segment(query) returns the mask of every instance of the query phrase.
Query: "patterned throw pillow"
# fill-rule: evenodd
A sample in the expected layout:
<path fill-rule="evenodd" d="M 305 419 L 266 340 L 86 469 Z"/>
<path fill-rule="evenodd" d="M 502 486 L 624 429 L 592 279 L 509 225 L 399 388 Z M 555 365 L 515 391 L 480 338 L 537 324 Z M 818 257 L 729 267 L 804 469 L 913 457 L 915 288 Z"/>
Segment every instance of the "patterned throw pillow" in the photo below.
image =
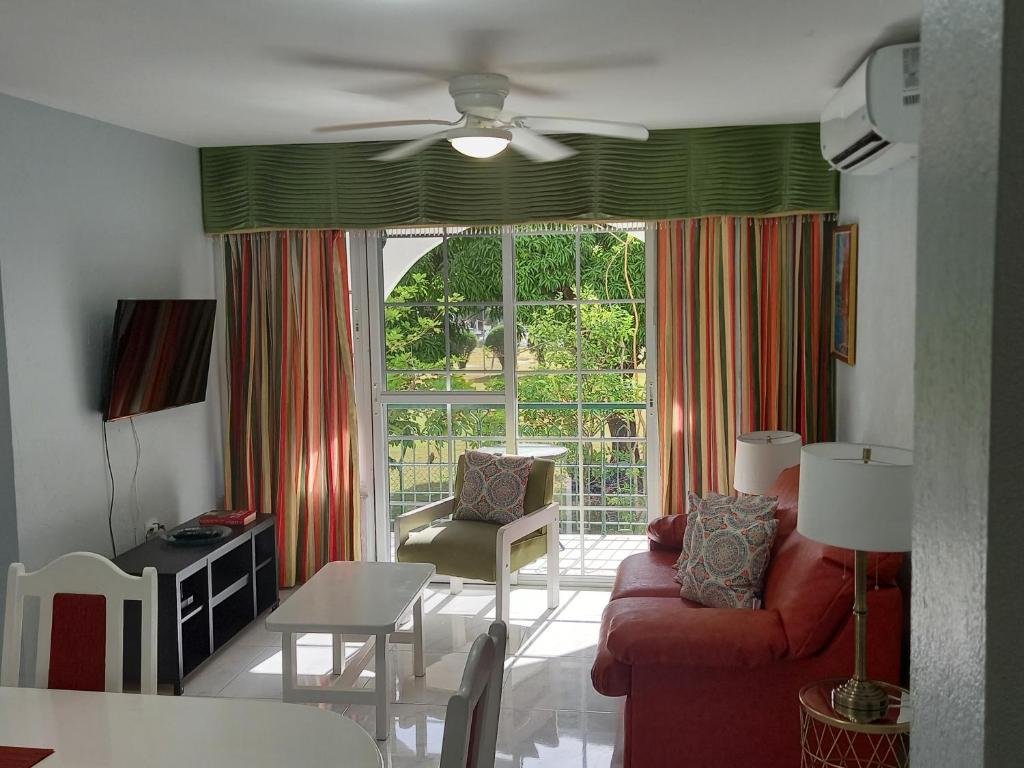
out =
<path fill-rule="evenodd" d="M 457 508 L 452 519 L 489 522 L 498 525 L 504 525 L 522 517 L 524 513 L 524 499 L 529 475 L 534 461 L 533 457 L 511 456 L 500 456 L 478 451 L 466 451 L 463 482 Z"/>
<path fill-rule="evenodd" d="M 702 501 L 706 500 L 710 503 L 715 503 L 723 499 L 732 498 L 715 492 L 709 492 L 705 497 L 701 497 L 692 491 L 687 491 L 687 523 L 684 533 L 681 553 L 676 562 L 677 571 L 688 559 L 690 551 L 695 520 Z M 676 581 L 681 580 L 677 572 Z"/>
<path fill-rule="evenodd" d="M 681 585 L 680 595 L 710 607 L 752 608 L 756 597 L 761 590 L 778 524 L 774 518 L 768 520 L 731 514 L 698 514 L 695 523 L 688 560 L 680 568 L 678 574 Z"/>
<path fill-rule="evenodd" d="M 755 496 L 734 497 L 710 492 L 702 498 L 690 490 L 687 495 L 688 507 L 686 528 L 684 532 L 682 551 L 676 563 L 677 570 L 688 560 L 691 547 L 694 524 L 699 513 L 709 514 L 730 514 L 742 517 L 767 520 L 773 518 L 778 502 L 777 497 Z M 675 580 L 680 581 L 678 573 Z"/>

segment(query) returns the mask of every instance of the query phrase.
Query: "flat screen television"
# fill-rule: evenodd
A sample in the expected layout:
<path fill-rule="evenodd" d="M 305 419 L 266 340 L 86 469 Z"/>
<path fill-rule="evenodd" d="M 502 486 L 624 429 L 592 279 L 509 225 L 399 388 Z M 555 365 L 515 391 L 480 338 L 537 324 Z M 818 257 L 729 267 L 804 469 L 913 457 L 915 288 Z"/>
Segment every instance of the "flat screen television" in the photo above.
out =
<path fill-rule="evenodd" d="M 119 300 L 113 326 L 108 393 L 104 407 L 104 419 L 108 421 L 205 401 L 216 309 L 216 300 Z"/>

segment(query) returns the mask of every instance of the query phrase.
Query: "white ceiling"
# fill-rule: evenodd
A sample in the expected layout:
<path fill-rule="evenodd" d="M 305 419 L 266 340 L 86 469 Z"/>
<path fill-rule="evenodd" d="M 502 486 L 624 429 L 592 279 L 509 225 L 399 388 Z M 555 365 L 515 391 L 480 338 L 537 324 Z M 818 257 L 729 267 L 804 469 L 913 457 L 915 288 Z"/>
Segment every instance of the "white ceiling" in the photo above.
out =
<path fill-rule="evenodd" d="M 513 78 L 506 108 L 517 113 L 629 120 L 659 128 L 814 120 L 831 92 L 869 50 L 881 44 L 915 39 L 920 0 L 0 0 L 0 92 L 198 146 L 409 137 L 409 129 L 340 134 L 313 134 L 312 127 L 330 123 L 422 118 L 455 119 L 443 81 L 415 96 L 375 95 L 417 79 L 401 74 L 327 65 L 326 57 L 462 71 L 484 66 Z M 544 97 L 515 92 L 516 80 L 557 94 Z M 606 61 L 606 68 L 573 71 L 572 64 Z M 489 54 L 473 50 L 473 40 L 492 40 Z"/>

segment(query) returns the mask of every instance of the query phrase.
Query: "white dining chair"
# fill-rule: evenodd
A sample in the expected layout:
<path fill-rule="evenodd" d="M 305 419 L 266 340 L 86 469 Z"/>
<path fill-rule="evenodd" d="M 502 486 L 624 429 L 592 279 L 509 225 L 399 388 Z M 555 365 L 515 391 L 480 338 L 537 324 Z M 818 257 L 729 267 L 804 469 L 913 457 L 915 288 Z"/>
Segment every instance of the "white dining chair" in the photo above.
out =
<path fill-rule="evenodd" d="M 446 714 L 440 764 L 440 768 L 494 768 L 501 701 L 507 631 L 506 625 L 499 620 L 490 625 L 488 634 L 480 635 L 472 645 L 459 690 L 449 698 Z"/>
<path fill-rule="evenodd" d="M 60 557 L 37 571 L 27 572 L 22 563 L 11 563 L 8 573 L 2 656 L 0 660 L 0 685 L 18 687 L 21 683 L 21 651 L 26 597 L 39 598 L 39 611 L 34 676 L 25 685 L 39 688 L 60 687 L 123 692 L 123 650 L 124 601 L 138 601 L 141 605 L 140 692 L 151 694 L 157 693 L 157 573 L 153 567 L 144 568 L 141 577 L 126 574 L 107 558 L 88 552 L 75 552 Z M 102 643 L 102 684 L 95 666 L 99 660 Z M 79 685 L 78 680 L 92 678 L 96 684 Z"/>

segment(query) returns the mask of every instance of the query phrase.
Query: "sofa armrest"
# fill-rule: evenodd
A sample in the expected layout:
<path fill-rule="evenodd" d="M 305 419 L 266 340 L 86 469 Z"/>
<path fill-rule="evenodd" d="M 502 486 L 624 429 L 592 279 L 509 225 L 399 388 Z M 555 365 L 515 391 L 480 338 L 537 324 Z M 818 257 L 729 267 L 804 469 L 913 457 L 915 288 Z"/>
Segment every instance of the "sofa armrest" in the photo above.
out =
<path fill-rule="evenodd" d="M 772 663 L 783 657 L 789 647 L 779 614 L 773 610 L 695 608 L 687 605 L 681 599 L 636 597 L 613 600 L 605 609 L 602 622 L 602 640 L 612 658 L 625 665 L 638 666 L 754 668 Z"/>
<path fill-rule="evenodd" d="M 396 520 L 396 531 L 398 538 L 398 546 L 404 544 L 409 535 L 413 530 L 430 525 L 433 521 L 446 517 L 452 514 L 454 495 L 429 504 L 399 516 Z"/>
<path fill-rule="evenodd" d="M 671 550 L 678 551 L 682 549 L 687 520 L 687 514 L 677 514 L 660 517 L 654 520 L 646 526 L 650 550 Z"/>

